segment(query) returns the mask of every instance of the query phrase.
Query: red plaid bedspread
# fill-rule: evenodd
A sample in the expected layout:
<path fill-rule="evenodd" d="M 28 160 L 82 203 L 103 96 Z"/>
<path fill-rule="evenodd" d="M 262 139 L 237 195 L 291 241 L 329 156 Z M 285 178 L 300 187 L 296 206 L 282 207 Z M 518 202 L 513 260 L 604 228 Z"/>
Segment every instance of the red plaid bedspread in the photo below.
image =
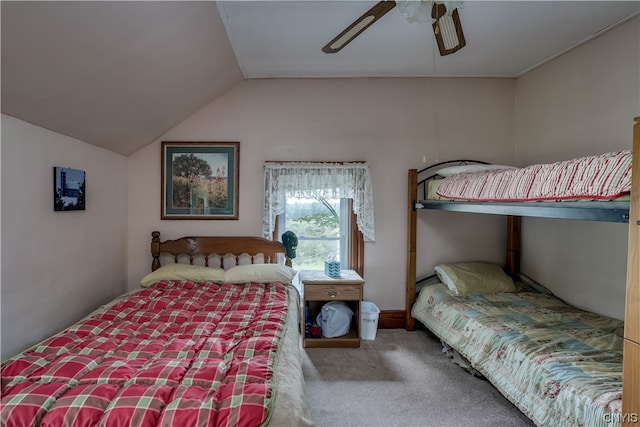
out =
<path fill-rule="evenodd" d="M 281 283 L 243 285 L 181 282 L 160 282 L 124 299 L 112 306 L 105 308 L 37 346 L 2 364 L 0 416 L 1 425 L 6 427 L 47 426 L 260 426 L 268 422 L 275 392 L 274 370 L 287 313 L 288 289 Z"/>
<path fill-rule="evenodd" d="M 612 200 L 629 192 L 631 185 L 631 150 L 623 150 L 596 156 L 585 157 L 556 163 L 533 165 L 518 169 L 489 170 L 475 173 L 464 173 L 445 178 L 438 187 L 437 194 L 448 199 L 506 202 L 533 201 L 554 201 L 583 199 L 596 200 Z"/>

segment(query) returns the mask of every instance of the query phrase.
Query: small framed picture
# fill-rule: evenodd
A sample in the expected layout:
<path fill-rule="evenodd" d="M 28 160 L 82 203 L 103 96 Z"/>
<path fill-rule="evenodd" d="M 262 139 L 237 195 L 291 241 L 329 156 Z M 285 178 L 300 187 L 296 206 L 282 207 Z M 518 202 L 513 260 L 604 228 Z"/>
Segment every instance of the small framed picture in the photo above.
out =
<path fill-rule="evenodd" d="M 60 167 L 54 167 L 54 211 L 62 211 L 85 210 L 86 202 L 85 196 L 86 192 L 85 183 L 85 171 L 75 169 Z"/>
<path fill-rule="evenodd" d="M 238 220 L 239 142 L 162 142 L 162 202 L 161 219 L 189 219 Z"/>

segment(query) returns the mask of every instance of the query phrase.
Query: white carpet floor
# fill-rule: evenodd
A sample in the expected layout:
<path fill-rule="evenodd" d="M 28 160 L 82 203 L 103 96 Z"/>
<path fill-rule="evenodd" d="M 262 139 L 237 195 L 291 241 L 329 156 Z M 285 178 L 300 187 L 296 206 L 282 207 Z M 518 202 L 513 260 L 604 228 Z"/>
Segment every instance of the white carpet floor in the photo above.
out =
<path fill-rule="evenodd" d="M 532 422 L 504 397 L 486 380 L 474 377 L 455 365 L 442 353 L 439 340 L 424 330 L 409 332 L 402 329 L 377 330 L 376 340 L 362 342 L 361 348 L 349 349 L 321 348 L 305 348 L 303 354 L 303 367 L 312 417 L 318 427 L 341 426 L 429 427 L 434 426 L 535 426 Z"/>

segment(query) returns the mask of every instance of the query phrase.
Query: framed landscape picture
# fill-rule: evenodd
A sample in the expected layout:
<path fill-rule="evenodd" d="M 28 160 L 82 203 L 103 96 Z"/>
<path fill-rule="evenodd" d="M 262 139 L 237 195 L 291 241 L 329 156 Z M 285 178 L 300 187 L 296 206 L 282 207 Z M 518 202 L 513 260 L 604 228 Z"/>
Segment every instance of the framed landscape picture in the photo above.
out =
<path fill-rule="evenodd" d="M 75 169 L 60 167 L 54 167 L 54 211 L 85 210 L 85 171 Z"/>
<path fill-rule="evenodd" d="M 166 142 L 162 141 L 162 202 L 161 219 L 193 219 L 238 220 L 239 148 L 239 142 Z"/>

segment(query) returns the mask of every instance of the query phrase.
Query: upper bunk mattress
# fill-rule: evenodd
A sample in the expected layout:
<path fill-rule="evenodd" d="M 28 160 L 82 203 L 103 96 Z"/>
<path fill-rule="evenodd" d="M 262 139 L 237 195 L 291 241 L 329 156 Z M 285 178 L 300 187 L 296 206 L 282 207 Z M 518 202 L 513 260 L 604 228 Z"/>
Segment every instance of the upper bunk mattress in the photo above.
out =
<path fill-rule="evenodd" d="M 586 157 L 548 164 L 538 164 L 521 168 L 488 170 L 470 173 L 461 173 L 445 178 L 439 182 L 436 192 L 439 199 L 475 201 L 510 202 L 535 201 L 592 200 L 613 200 L 627 194 L 631 187 L 631 150 L 621 150 L 597 156 Z"/>

